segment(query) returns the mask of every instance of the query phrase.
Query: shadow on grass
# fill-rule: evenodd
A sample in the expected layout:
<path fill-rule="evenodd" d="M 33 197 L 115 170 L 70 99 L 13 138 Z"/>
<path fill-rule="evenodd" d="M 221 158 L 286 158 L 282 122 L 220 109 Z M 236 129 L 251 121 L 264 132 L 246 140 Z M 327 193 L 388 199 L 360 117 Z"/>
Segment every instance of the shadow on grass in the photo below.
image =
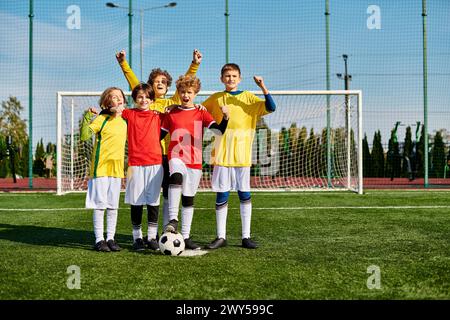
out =
<path fill-rule="evenodd" d="M 0 239 L 1 239 L 33 245 L 65 247 L 75 248 L 89 250 L 93 250 L 93 245 L 95 241 L 93 231 L 67 229 L 61 228 L 25 225 L 0 224 Z M 123 249 L 128 248 L 131 250 L 131 235 L 116 234 L 115 239 Z"/>

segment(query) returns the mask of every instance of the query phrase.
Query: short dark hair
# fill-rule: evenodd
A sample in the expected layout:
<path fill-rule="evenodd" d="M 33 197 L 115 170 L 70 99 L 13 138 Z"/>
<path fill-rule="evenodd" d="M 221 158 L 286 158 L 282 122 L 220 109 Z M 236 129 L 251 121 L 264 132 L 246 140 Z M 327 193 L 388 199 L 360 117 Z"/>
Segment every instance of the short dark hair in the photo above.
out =
<path fill-rule="evenodd" d="M 136 86 L 133 89 L 131 94 L 134 101 L 136 101 L 137 96 L 141 90 L 142 91 L 152 100 L 155 100 L 155 94 L 153 89 L 149 84 L 143 83 L 141 83 Z"/>
<path fill-rule="evenodd" d="M 241 75 L 241 71 L 239 66 L 237 64 L 233 63 L 228 63 L 224 65 L 221 70 L 221 78 L 225 72 L 230 70 L 234 70 L 239 72 L 239 75 Z"/>
<path fill-rule="evenodd" d="M 170 74 L 165 70 L 163 70 L 159 68 L 154 68 L 156 69 L 152 69 L 147 82 L 150 86 L 153 86 L 154 80 L 157 76 L 162 75 L 166 77 L 167 81 L 167 87 L 170 87 L 172 83 L 172 78 Z"/>

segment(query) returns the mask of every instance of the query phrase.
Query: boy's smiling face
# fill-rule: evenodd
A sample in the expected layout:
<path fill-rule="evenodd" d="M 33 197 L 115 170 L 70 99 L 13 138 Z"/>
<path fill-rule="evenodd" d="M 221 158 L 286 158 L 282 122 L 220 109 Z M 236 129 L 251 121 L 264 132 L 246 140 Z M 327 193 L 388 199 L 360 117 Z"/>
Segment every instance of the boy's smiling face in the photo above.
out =
<path fill-rule="evenodd" d="M 157 98 L 161 98 L 164 97 L 167 92 L 168 88 L 167 83 L 168 85 L 168 81 L 167 78 L 163 75 L 159 75 L 155 77 L 153 81 L 153 89 L 155 93 L 155 97 Z"/>
<path fill-rule="evenodd" d="M 148 110 L 151 103 L 153 102 L 145 91 L 141 90 L 137 93 L 135 104 L 137 109 L 144 110 Z"/>
<path fill-rule="evenodd" d="M 241 81 L 241 76 L 238 70 L 226 70 L 223 74 L 221 78 L 222 83 L 226 86 L 225 87 L 226 91 L 236 91 L 238 88 L 238 86 Z"/>

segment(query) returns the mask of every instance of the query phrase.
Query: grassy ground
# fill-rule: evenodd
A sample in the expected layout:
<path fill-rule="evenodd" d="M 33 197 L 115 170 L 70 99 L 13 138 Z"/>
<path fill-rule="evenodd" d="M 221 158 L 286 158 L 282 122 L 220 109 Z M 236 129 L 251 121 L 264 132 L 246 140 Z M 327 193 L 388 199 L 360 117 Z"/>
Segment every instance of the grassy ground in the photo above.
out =
<path fill-rule="evenodd" d="M 132 239 L 128 207 L 121 201 L 116 239 L 123 249 L 120 253 L 99 253 L 92 250 L 93 239 L 91 211 L 83 209 L 85 194 L 64 195 L 8 193 L 0 194 L 0 299 L 235 299 L 292 300 L 309 299 L 450 299 L 450 191 L 369 191 L 363 195 L 347 193 L 253 193 L 252 237 L 261 245 L 256 251 L 240 248 L 240 229 L 239 204 L 234 193 L 230 199 L 228 225 L 228 247 L 195 257 L 170 257 L 151 252 L 138 253 L 131 251 Z M 192 236 L 202 246 L 215 238 L 214 193 L 197 194 Z M 79 266 L 81 274 L 81 289 L 68 289 L 66 283 L 70 276 L 66 269 L 71 265 Z M 371 268 L 380 268 L 379 288 L 368 289 L 367 284 L 376 284 Z"/>

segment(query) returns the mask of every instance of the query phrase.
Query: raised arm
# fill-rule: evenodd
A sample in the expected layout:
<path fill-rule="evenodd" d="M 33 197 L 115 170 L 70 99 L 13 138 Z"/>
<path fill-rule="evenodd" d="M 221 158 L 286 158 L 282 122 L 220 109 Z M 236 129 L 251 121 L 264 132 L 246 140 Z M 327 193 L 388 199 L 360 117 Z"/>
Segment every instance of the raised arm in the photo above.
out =
<path fill-rule="evenodd" d="M 201 52 L 199 50 L 195 49 L 194 48 L 192 61 L 185 75 L 196 75 L 197 72 L 203 57 Z M 175 103 L 180 104 L 181 102 L 177 91 L 175 91 L 175 95 L 171 98 Z"/>
<path fill-rule="evenodd" d="M 80 140 L 82 141 L 86 141 L 90 139 L 94 133 L 90 127 L 88 126 L 91 122 L 93 115 L 97 113 L 95 109 L 94 108 L 90 108 L 84 113 L 83 117 L 80 132 Z"/>
<path fill-rule="evenodd" d="M 127 81 L 131 89 L 132 89 L 140 83 L 139 79 L 138 79 L 126 60 L 126 54 L 125 50 L 121 50 L 120 52 L 116 53 L 116 58 Z"/>
<path fill-rule="evenodd" d="M 274 112 L 276 108 L 276 105 L 272 97 L 269 92 L 269 91 L 265 85 L 263 78 L 260 76 L 253 76 L 254 80 L 258 87 L 260 87 L 261 90 L 265 97 L 265 107 L 267 112 Z"/>

